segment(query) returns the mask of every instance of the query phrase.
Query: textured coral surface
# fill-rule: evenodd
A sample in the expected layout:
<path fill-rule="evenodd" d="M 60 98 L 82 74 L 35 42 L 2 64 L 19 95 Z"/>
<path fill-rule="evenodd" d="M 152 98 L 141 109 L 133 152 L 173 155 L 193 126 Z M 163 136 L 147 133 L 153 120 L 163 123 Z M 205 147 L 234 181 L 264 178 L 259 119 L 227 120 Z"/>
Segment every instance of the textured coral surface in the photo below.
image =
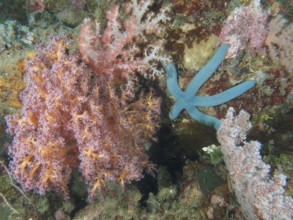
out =
<path fill-rule="evenodd" d="M 90 186 L 91 197 L 96 190 L 101 190 L 105 184 L 105 179 L 119 182 L 123 185 L 128 181 L 140 179 L 144 168 L 151 170 L 152 167 L 143 149 L 143 144 L 147 139 L 152 138 L 158 126 L 158 116 L 161 102 L 150 93 L 141 95 L 135 99 L 129 99 L 124 88 L 117 85 L 117 80 L 94 74 L 83 63 L 79 64 L 77 55 L 66 55 L 64 38 L 53 38 L 50 44 L 27 62 L 25 67 L 26 73 L 26 87 L 21 94 L 21 101 L 23 106 L 21 112 L 7 117 L 8 131 L 15 136 L 12 144 L 9 149 L 10 155 L 13 159 L 10 165 L 15 178 L 25 190 L 33 189 L 42 194 L 50 190 L 55 190 L 68 196 L 68 184 L 72 167 L 79 166 L 85 180 Z"/>

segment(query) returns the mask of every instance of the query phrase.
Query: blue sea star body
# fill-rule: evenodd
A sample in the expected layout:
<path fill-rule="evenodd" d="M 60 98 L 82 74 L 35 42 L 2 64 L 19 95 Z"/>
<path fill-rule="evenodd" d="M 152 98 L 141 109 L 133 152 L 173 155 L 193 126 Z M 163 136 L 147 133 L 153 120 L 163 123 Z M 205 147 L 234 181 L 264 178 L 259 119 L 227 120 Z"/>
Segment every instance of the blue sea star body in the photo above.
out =
<path fill-rule="evenodd" d="M 169 91 L 176 101 L 172 108 L 169 114 L 169 118 L 173 120 L 177 118 L 184 109 L 188 112 L 188 113 L 193 119 L 208 125 L 210 125 L 217 129 L 219 128 L 221 124 L 220 120 L 213 116 L 205 114 L 199 111 L 197 107 L 206 107 L 219 105 L 231 100 L 239 96 L 254 86 L 255 86 L 256 82 L 255 80 L 249 80 L 222 92 L 218 94 L 210 96 L 196 96 L 196 94 L 202 85 L 208 80 L 224 59 L 228 49 L 230 45 L 226 44 L 223 44 L 209 61 L 198 73 L 191 81 L 185 91 L 182 91 L 178 84 L 177 77 L 177 72 L 174 64 L 167 64 L 167 87 Z"/>

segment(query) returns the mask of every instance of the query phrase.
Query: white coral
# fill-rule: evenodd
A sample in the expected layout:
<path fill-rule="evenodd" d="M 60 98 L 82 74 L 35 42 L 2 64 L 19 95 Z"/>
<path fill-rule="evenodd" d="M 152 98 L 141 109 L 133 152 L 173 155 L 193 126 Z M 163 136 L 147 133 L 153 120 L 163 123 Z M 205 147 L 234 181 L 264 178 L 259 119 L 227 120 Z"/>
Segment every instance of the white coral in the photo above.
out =
<path fill-rule="evenodd" d="M 169 7 L 163 6 L 160 12 L 155 13 L 149 8 L 155 1 L 137 0 L 133 0 L 124 6 L 126 14 L 125 19 L 121 19 L 120 5 L 114 6 L 107 14 L 108 23 L 106 28 L 101 34 L 99 24 L 94 27 L 89 19 L 85 19 L 82 25 L 79 40 L 79 48 L 84 60 L 93 67 L 106 75 L 117 74 L 121 74 L 125 77 L 130 76 L 134 76 L 136 72 L 142 74 L 147 78 L 156 78 L 161 77 L 164 71 L 161 66 L 171 61 L 170 57 L 162 52 L 164 41 L 161 36 L 164 32 L 165 27 L 163 24 L 169 19 L 166 13 Z M 144 57 L 140 55 L 145 55 Z"/>
<path fill-rule="evenodd" d="M 293 219 L 293 198 L 284 195 L 284 187 L 286 183 L 286 176 L 279 172 L 276 172 L 272 178 L 270 175 L 270 166 L 262 161 L 260 153 L 261 144 L 257 141 L 246 142 L 246 135 L 251 126 L 249 119 L 249 114 L 243 110 L 235 118 L 234 116 L 235 112 L 233 108 L 229 108 L 226 119 L 222 120 L 222 124 L 217 133 L 218 140 L 221 145 L 221 150 L 224 156 L 224 160 L 230 175 L 237 199 L 241 206 L 242 211 L 246 219 L 251 220 L 259 219 L 272 220 Z"/>

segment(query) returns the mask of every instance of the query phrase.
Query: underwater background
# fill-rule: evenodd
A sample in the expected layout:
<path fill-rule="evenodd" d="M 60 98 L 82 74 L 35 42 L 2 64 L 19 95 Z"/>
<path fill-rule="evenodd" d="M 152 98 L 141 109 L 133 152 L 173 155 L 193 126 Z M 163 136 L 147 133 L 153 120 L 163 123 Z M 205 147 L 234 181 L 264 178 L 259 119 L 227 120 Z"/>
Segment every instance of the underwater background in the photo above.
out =
<path fill-rule="evenodd" d="M 293 86 L 293 0 L 208 0 L 56 0 L 0 0 L 0 208 L 0 219 L 18 219 L 22 220 L 53 219 L 59 220 L 98 219 L 128 220 L 133 219 L 191 220 L 220 219 L 293 219 Z"/>

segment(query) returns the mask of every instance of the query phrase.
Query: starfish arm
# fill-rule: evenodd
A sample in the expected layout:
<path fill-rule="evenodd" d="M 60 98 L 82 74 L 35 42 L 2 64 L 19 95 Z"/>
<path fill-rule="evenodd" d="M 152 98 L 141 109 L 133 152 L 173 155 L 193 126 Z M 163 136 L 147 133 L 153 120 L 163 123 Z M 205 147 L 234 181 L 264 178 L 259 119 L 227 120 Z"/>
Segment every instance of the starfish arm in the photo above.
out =
<path fill-rule="evenodd" d="M 186 108 L 185 102 L 184 102 L 181 100 L 180 100 L 176 102 L 173 106 L 170 112 L 169 113 L 169 118 L 172 120 L 176 119 L 180 114 L 182 111 L 182 110 Z"/>
<path fill-rule="evenodd" d="M 196 108 L 194 107 L 189 107 L 186 109 L 190 116 L 195 120 L 205 124 L 209 126 L 213 126 L 216 130 L 221 126 L 221 124 L 220 120 L 213 116 L 205 114 L 201 112 Z"/>
<path fill-rule="evenodd" d="M 255 80 L 248 80 L 238 85 L 228 89 L 218 94 L 211 96 L 195 96 L 189 105 L 196 106 L 204 107 L 213 106 L 219 105 L 229 101 L 239 96 L 248 90 L 255 86 L 256 82 Z"/>
<path fill-rule="evenodd" d="M 175 99 L 179 99 L 183 94 L 183 92 L 180 88 L 178 84 L 177 77 L 177 71 L 174 64 L 167 64 L 166 68 L 167 76 L 167 87 L 169 91 L 175 98 Z"/>
<path fill-rule="evenodd" d="M 199 89 L 210 77 L 222 62 L 224 59 L 226 54 L 229 47 L 229 45 L 227 44 L 223 44 L 217 51 L 214 55 L 209 61 L 196 75 L 192 80 L 188 86 L 186 90 L 186 92 L 187 96 L 191 96 L 196 94 Z"/>

